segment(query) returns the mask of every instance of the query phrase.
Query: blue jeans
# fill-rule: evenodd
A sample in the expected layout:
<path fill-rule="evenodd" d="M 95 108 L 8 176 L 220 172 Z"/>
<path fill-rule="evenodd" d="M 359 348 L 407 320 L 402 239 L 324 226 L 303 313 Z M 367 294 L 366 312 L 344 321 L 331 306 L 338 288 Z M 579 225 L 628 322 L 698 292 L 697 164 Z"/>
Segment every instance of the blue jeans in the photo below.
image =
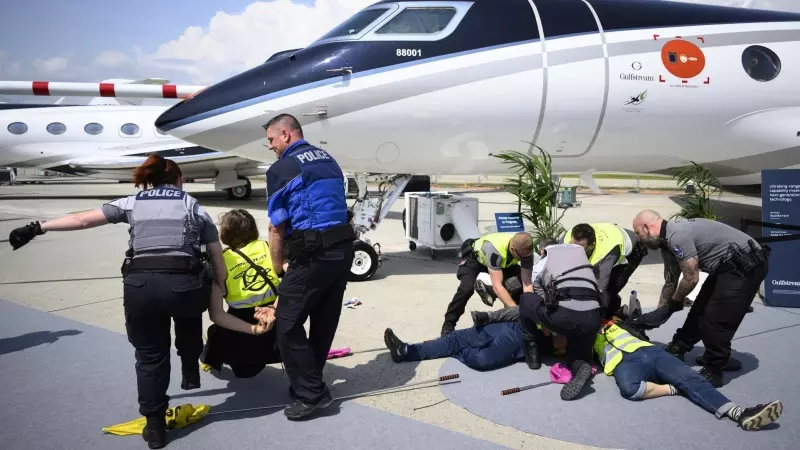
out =
<path fill-rule="evenodd" d="M 457 330 L 445 336 L 424 343 L 408 345 L 405 361 L 417 361 L 449 357 L 452 356 L 470 368 L 477 370 L 492 370 L 509 365 L 520 359 L 524 358 L 525 352 L 521 326 L 516 322 L 490 323 L 479 329 L 474 327 L 466 329 Z"/>
<path fill-rule="evenodd" d="M 705 410 L 715 414 L 716 418 L 721 418 L 734 404 L 714 387 L 696 371 L 674 356 L 655 346 L 649 346 L 638 349 L 632 353 L 623 353 L 623 359 L 614 369 L 614 378 L 622 396 L 630 400 L 640 400 L 646 390 L 646 382 L 652 382 L 660 384 L 672 384 L 691 401 Z"/>

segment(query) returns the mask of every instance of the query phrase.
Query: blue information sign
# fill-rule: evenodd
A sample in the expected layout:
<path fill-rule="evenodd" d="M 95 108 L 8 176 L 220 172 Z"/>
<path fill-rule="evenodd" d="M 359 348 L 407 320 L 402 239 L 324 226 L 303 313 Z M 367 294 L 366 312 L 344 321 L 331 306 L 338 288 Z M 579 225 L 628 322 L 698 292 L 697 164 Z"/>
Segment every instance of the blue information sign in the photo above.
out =
<path fill-rule="evenodd" d="M 797 268 L 797 255 L 800 255 L 800 240 L 767 243 L 772 250 L 769 260 L 769 270 L 765 280 L 765 302 L 768 306 L 777 307 L 800 307 L 800 272 Z M 800 226 L 800 169 L 785 169 L 781 170 L 762 170 L 762 221 L 775 224 Z M 784 230 L 763 226 L 762 231 L 762 237 L 791 235 L 800 233 L 799 231 Z"/>
<path fill-rule="evenodd" d="M 497 232 L 521 232 L 525 231 L 523 219 L 520 213 L 495 213 L 495 217 L 497 229 Z"/>

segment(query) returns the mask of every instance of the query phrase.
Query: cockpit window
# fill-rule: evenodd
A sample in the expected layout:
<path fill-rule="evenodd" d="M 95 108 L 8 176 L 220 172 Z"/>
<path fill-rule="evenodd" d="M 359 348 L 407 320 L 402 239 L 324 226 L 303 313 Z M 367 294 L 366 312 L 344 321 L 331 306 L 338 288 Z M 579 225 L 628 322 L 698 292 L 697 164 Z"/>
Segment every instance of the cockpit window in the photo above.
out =
<path fill-rule="evenodd" d="M 386 12 L 389 8 L 375 8 L 371 9 L 363 10 L 354 15 L 320 38 L 319 41 L 335 38 L 345 37 L 357 35 L 363 31 L 363 30 Z"/>
<path fill-rule="evenodd" d="M 395 16 L 387 23 L 375 32 L 377 34 L 432 34 L 437 33 L 446 28 L 457 12 L 456 8 L 446 7 L 411 7 L 405 9 Z"/>

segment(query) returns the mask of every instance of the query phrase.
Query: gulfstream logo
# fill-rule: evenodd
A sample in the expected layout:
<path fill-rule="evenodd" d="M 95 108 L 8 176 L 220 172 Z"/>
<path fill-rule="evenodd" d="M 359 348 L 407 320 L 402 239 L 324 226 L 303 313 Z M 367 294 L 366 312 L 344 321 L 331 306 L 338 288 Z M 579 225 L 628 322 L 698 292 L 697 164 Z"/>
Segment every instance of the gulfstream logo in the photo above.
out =
<path fill-rule="evenodd" d="M 777 280 L 773 280 L 772 283 L 774 285 L 787 286 L 800 286 L 800 282 L 795 281 Z"/>
<path fill-rule="evenodd" d="M 655 80 L 654 76 L 645 76 L 633 74 L 627 74 L 623 73 L 621 74 L 620 75 L 620 79 L 624 80 L 633 81 L 655 81 Z"/>

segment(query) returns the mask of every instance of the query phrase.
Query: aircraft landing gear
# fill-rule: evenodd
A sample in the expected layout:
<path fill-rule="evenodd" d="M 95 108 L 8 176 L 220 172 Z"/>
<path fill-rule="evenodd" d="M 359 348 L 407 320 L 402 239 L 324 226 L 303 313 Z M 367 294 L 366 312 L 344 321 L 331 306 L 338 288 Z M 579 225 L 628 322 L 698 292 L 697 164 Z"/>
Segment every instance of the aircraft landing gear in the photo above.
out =
<path fill-rule="evenodd" d="M 251 182 L 245 177 L 238 176 L 238 179 L 246 180 L 246 184 L 225 189 L 227 196 L 228 200 L 246 200 L 250 198 L 252 191 Z"/>
<path fill-rule="evenodd" d="M 390 175 L 386 174 L 374 175 L 369 175 L 365 173 L 356 173 L 355 178 L 358 188 L 358 192 L 356 201 L 352 208 L 353 216 L 352 222 L 358 238 L 354 243 L 355 257 L 351 268 L 350 281 L 366 281 L 373 276 L 382 263 L 380 245 L 376 243 L 372 244 L 368 238 L 363 237 L 364 234 L 377 228 L 383 220 L 412 177 L 411 175 Z M 367 192 L 367 178 L 379 184 L 378 191 L 374 193 Z"/>

